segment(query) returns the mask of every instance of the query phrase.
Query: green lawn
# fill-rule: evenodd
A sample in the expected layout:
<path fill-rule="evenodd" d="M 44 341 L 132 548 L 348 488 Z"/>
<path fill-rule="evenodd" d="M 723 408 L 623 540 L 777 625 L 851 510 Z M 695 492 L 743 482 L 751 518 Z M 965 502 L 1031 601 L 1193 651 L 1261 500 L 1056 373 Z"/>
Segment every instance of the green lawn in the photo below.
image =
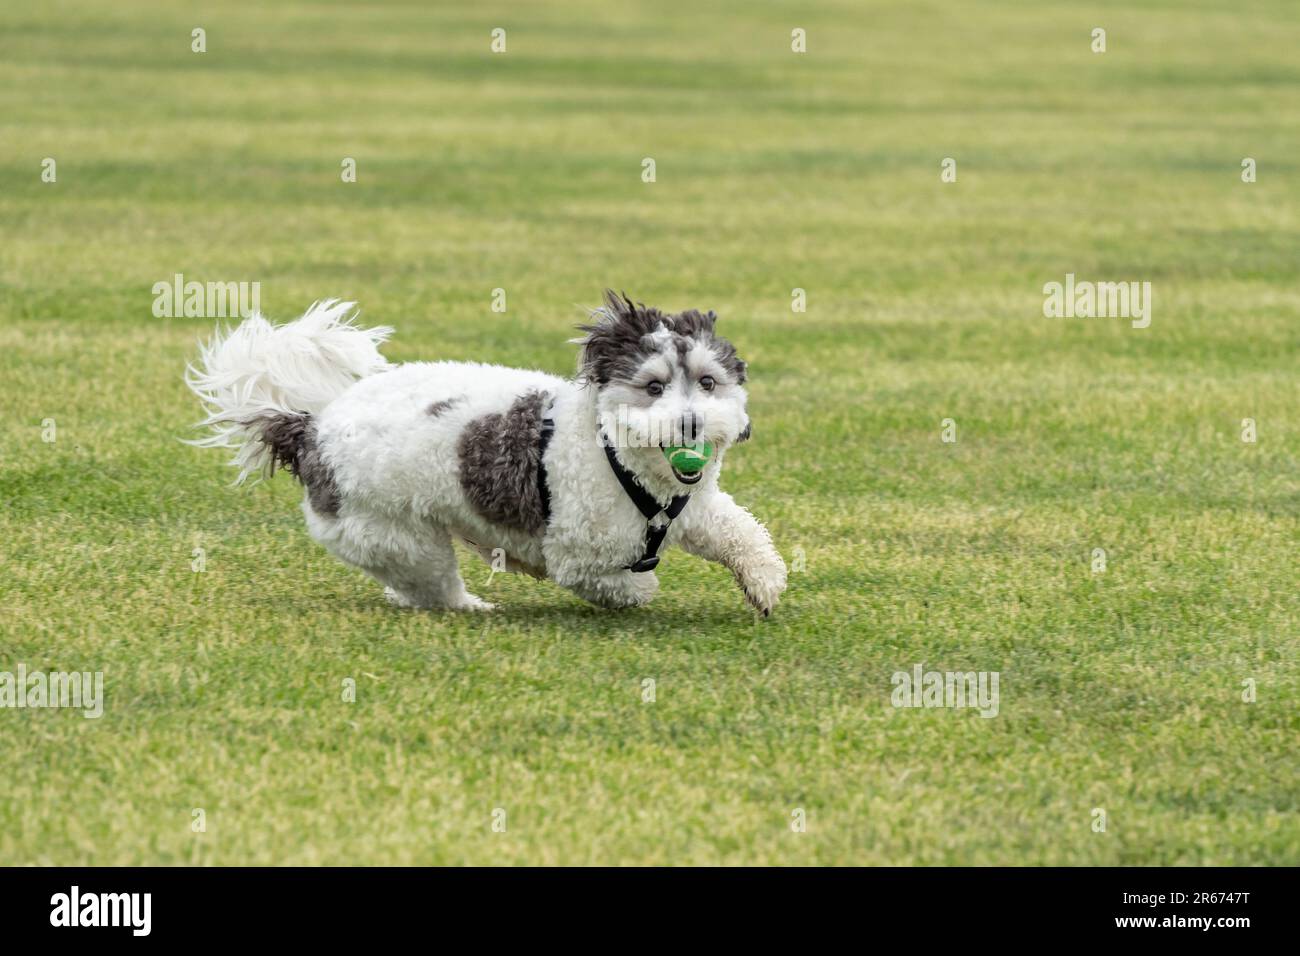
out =
<path fill-rule="evenodd" d="M 199 7 L 160 2 L 7 4 L 0 25 L 0 669 L 103 671 L 105 715 L 0 708 L 0 863 L 1300 864 L 1297 553 L 1300 548 L 1300 22 L 1291 2 L 683 4 L 570 1 L 543 4 L 295 3 Z M 674 551 L 650 609 L 598 611 L 551 584 L 497 575 L 465 555 L 469 587 L 502 607 L 488 616 L 400 612 L 306 537 L 291 479 L 234 489 L 222 455 L 180 444 L 200 414 L 180 375 L 214 320 L 153 317 L 153 284 L 178 274 L 201 281 L 260 281 L 262 310 L 285 321 L 320 297 L 357 299 L 365 322 L 396 325 L 390 359 L 468 358 L 571 371 L 573 325 L 607 284 L 665 308 L 712 307 L 750 365 L 755 440 L 730 455 L 724 485 L 768 523 L 785 558 L 805 557 L 773 619 L 756 621 L 724 570 Z M 1042 287 L 1065 278 L 1151 281 L 1155 305 L 1149 329 L 1120 318 L 1044 319 Z M 1000 713 L 891 707 L 891 674 L 915 667 L 1000 673 Z M 490 53 L 492 27 L 507 29 L 507 53 Z M 207 29 L 207 53 L 190 52 L 192 28 Z M 807 54 L 790 52 L 793 28 L 807 30 Z M 957 182 L 939 180 L 944 157 L 958 160 Z M 1107 29 L 1107 53 L 1090 51 L 1095 26 Z M 340 181 L 344 157 L 357 160 L 357 183 Z M 1258 161 L 1258 182 L 1241 181 L 1244 157 Z M 507 290 L 507 313 L 491 311 L 492 289 Z M 806 289 L 807 312 L 791 312 L 792 289 Z"/>

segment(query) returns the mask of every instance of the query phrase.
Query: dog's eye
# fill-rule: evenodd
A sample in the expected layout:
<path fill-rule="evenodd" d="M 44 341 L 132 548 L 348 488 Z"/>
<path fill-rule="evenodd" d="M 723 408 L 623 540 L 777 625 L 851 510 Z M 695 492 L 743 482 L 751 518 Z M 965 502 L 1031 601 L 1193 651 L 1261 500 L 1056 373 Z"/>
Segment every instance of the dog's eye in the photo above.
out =
<path fill-rule="evenodd" d="M 659 396 L 663 394 L 664 386 L 662 382 L 656 381 L 652 381 L 646 385 L 646 392 L 652 396 Z"/>
<path fill-rule="evenodd" d="M 715 380 L 710 376 L 705 375 L 699 381 L 700 387 L 706 391 L 712 391 L 715 386 Z"/>

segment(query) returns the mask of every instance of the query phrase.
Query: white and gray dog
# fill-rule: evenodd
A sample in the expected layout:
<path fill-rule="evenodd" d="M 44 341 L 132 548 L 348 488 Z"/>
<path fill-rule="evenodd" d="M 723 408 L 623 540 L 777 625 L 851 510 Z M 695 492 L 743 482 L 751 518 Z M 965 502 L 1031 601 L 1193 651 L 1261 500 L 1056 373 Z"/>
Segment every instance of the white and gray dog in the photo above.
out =
<path fill-rule="evenodd" d="M 746 366 L 730 343 L 714 334 L 716 315 L 694 310 L 669 315 L 607 292 L 580 340 L 579 375 L 571 381 L 546 373 L 471 362 L 389 363 L 377 350 L 393 330 L 355 326 L 351 303 L 319 302 L 296 322 L 276 327 L 257 314 L 211 341 L 185 379 L 204 404 L 212 434 L 195 444 L 235 448 L 239 479 L 285 467 L 305 486 L 303 509 L 310 534 L 336 556 L 382 583 L 391 602 L 404 607 L 487 610 L 493 606 L 468 592 L 459 571 L 451 539 L 465 540 L 497 569 L 545 577 L 602 607 L 645 605 L 659 589 L 654 569 L 662 547 L 674 545 L 730 568 L 751 605 L 768 616 L 786 586 L 786 568 L 765 527 L 717 486 L 725 451 L 751 434 L 746 407 Z M 716 450 L 703 470 L 689 473 L 671 464 L 662 446 L 704 441 Z"/>

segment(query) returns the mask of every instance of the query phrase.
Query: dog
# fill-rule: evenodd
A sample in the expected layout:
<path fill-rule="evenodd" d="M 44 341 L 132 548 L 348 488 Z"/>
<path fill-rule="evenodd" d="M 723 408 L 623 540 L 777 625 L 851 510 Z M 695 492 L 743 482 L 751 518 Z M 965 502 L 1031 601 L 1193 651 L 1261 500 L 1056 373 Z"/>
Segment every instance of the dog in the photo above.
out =
<path fill-rule="evenodd" d="M 786 587 L 787 569 L 766 528 L 717 486 L 725 453 L 751 434 L 746 392 L 747 368 L 730 342 L 716 335 L 713 311 L 666 313 L 607 291 L 588 324 L 582 324 L 576 378 L 473 362 L 389 363 L 378 350 L 394 330 L 358 327 L 353 302 L 317 302 L 299 320 L 276 327 L 257 314 L 201 346 L 199 364 L 186 366 L 186 383 L 203 403 L 209 435 L 190 443 L 234 449 L 239 482 L 254 474 L 269 477 L 280 466 L 293 474 L 305 489 L 302 508 L 310 536 L 341 560 L 383 584 L 388 601 L 399 607 L 489 611 L 494 606 L 466 590 L 452 542 L 459 537 L 497 570 L 548 578 L 588 602 L 611 609 L 645 605 L 660 586 L 654 570 L 664 549 L 673 545 L 730 569 L 751 606 L 768 617 Z M 670 461 L 663 448 L 701 442 L 714 449 L 703 470 L 686 471 Z"/>

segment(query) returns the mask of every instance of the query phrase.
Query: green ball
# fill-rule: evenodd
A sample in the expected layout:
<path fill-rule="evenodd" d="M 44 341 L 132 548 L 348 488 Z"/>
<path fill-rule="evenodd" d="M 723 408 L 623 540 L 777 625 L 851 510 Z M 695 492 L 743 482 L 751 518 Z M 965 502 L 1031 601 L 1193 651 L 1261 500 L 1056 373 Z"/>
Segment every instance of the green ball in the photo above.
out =
<path fill-rule="evenodd" d="M 706 442 L 700 442 L 687 445 L 666 446 L 663 450 L 666 457 L 671 466 L 685 474 L 692 474 L 700 471 L 709 463 L 714 451 L 713 444 Z"/>

